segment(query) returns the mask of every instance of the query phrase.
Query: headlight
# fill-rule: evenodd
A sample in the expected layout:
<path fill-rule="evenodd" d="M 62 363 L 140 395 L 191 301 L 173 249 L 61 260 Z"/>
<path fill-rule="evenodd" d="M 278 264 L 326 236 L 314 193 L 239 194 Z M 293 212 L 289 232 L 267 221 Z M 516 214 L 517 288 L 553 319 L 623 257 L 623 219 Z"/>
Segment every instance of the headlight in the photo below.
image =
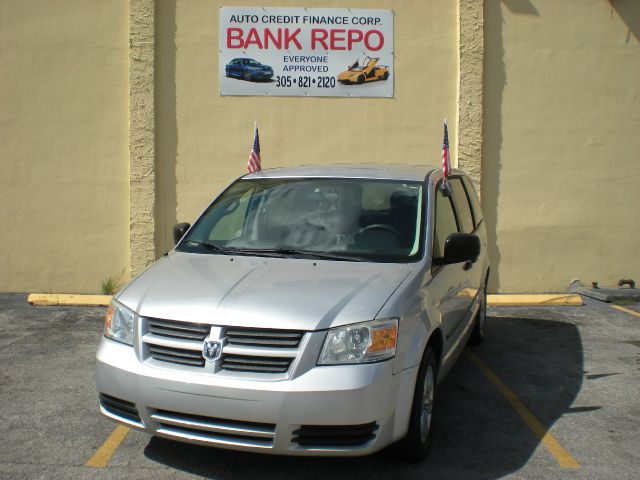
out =
<path fill-rule="evenodd" d="M 340 364 L 369 363 L 383 360 L 393 357 L 396 351 L 398 326 L 398 318 L 391 318 L 366 322 L 332 329 L 328 332 L 318 363 L 319 365 Z"/>
<path fill-rule="evenodd" d="M 113 299 L 105 317 L 104 334 L 106 337 L 125 344 L 133 345 L 133 334 L 135 313 Z"/>

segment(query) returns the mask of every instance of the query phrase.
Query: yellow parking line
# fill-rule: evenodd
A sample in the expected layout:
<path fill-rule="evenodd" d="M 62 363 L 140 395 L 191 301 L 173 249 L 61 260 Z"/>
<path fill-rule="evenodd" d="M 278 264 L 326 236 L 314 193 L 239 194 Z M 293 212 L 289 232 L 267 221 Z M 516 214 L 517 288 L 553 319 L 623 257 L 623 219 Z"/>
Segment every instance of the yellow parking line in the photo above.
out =
<path fill-rule="evenodd" d="M 130 430 L 130 429 L 119 424 L 103 444 L 96 452 L 91 459 L 86 462 L 84 466 L 96 468 L 104 468 L 107 464 L 121 443 L 123 442 Z"/>
<path fill-rule="evenodd" d="M 623 307 L 618 305 L 611 305 L 611 307 L 620 311 L 633 315 L 637 317 L 640 317 L 640 313 L 637 312 Z"/>
<path fill-rule="evenodd" d="M 468 353 L 468 357 L 480 370 L 484 375 L 501 393 L 555 459 L 561 468 L 570 469 L 580 469 L 581 465 L 566 451 L 554 437 L 541 423 L 525 406 L 520 400 L 497 376 L 478 356 L 472 353 Z"/>

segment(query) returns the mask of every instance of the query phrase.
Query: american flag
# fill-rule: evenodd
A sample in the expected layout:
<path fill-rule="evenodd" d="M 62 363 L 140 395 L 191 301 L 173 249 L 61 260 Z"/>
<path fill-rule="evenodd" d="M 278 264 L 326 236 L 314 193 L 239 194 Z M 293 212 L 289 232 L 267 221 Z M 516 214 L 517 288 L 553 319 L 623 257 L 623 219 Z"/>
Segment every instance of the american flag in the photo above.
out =
<path fill-rule="evenodd" d="M 448 133 L 447 122 L 445 118 L 444 125 L 444 135 L 442 147 L 442 160 L 443 178 L 446 179 L 450 175 L 451 171 L 450 161 L 449 154 L 449 148 Z"/>
<path fill-rule="evenodd" d="M 249 172 L 252 173 L 259 171 L 261 171 L 261 165 L 260 148 L 258 128 L 256 123 L 255 127 L 254 140 L 253 146 L 248 159 L 247 166 Z"/>

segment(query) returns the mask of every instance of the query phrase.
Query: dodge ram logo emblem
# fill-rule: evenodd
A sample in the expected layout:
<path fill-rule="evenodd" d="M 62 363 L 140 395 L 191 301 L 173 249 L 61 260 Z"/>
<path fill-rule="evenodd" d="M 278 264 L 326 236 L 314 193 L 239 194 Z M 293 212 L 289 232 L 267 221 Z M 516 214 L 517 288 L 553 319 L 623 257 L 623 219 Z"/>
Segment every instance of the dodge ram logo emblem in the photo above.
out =
<path fill-rule="evenodd" d="M 204 342 L 203 347 L 202 354 L 205 360 L 211 362 L 215 362 L 220 358 L 222 351 L 222 344 L 220 341 L 210 340 L 207 338 Z"/>

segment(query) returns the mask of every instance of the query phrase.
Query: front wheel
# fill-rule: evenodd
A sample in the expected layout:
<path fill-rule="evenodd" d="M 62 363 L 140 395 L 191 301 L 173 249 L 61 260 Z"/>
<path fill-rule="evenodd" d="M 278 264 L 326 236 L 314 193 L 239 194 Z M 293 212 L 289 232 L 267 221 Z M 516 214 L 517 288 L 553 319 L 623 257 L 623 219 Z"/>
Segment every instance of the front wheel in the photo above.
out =
<path fill-rule="evenodd" d="M 427 456 L 431 443 L 437 400 L 437 376 L 438 366 L 434 351 L 428 345 L 423 355 L 415 386 L 408 432 L 405 437 L 392 447 L 392 452 L 395 457 L 402 460 L 419 461 Z"/>
<path fill-rule="evenodd" d="M 486 294 L 487 287 L 485 283 L 480 294 L 480 305 L 474 321 L 474 326 L 468 342 L 471 345 L 479 345 L 483 343 L 485 337 L 486 321 L 487 292 Z"/>

